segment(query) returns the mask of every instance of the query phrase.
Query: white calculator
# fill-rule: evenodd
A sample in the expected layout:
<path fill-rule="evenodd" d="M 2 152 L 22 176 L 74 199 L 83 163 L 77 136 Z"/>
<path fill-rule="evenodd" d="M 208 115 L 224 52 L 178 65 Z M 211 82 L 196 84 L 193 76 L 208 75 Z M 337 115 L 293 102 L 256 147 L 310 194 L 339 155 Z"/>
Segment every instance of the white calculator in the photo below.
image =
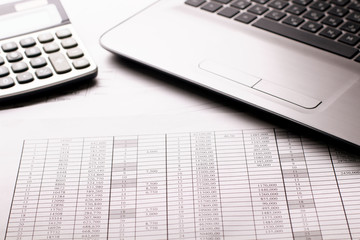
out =
<path fill-rule="evenodd" d="M 25 95 L 57 86 L 62 84 L 84 79 L 93 78 L 97 75 L 97 67 L 77 35 L 59 0 L 5 0 L 0 2 L 0 102 L 11 98 Z"/>

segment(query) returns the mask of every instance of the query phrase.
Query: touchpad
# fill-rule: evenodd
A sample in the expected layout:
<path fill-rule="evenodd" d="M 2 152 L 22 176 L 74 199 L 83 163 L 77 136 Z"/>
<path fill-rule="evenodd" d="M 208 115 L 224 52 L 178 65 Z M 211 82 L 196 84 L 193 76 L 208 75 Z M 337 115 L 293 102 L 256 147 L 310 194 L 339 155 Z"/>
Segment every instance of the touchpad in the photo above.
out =
<path fill-rule="evenodd" d="M 213 61 L 209 60 L 205 60 L 199 64 L 199 67 L 204 70 L 224 78 L 238 83 L 249 87 L 264 93 L 285 101 L 307 109 L 311 109 L 315 108 L 321 104 L 321 100 L 316 99 L 312 97 L 308 96 L 281 85 L 259 77 L 246 72 L 242 69 L 233 67 L 226 64 Z"/>
<path fill-rule="evenodd" d="M 255 49 L 248 50 L 242 47 L 241 53 L 227 55 L 222 53 L 214 55 L 199 63 L 199 68 L 225 79 L 233 81 L 276 98 L 288 102 L 306 109 L 313 109 L 319 106 L 324 106 L 333 102 L 345 93 L 355 83 L 359 80 L 358 72 L 354 71 L 353 66 L 346 65 L 342 62 L 330 61 L 324 61 L 321 59 L 310 55 L 302 54 L 295 52 L 290 57 L 285 54 L 275 54 L 275 52 L 280 51 L 277 46 L 273 45 L 274 50 L 265 55 Z"/>

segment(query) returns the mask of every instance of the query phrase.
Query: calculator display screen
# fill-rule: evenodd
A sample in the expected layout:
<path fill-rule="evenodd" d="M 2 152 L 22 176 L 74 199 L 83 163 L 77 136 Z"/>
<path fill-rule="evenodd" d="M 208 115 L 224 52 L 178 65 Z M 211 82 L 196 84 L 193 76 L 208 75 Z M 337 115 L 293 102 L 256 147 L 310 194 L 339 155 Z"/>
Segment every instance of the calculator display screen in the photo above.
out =
<path fill-rule="evenodd" d="M 38 30 L 43 29 L 61 24 L 63 20 L 62 15 L 60 14 L 56 5 L 48 3 L 39 6 L 33 7 L 26 5 L 13 5 L 13 10 L 6 13 L 2 12 L 0 15 L 0 39 L 20 35 L 24 33 L 27 33 Z M 28 3 L 32 1 L 27 1 Z"/>

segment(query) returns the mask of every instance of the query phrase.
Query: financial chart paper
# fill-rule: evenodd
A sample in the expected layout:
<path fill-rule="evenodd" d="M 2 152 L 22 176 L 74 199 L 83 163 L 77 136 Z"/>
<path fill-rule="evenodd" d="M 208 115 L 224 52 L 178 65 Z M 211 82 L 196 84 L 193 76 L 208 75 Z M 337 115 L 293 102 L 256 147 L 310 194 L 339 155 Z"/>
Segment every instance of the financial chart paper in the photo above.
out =
<path fill-rule="evenodd" d="M 17 180 L 6 232 L 6 239 L 302 239 L 360 239 L 360 159 L 322 143 L 314 141 L 281 129 L 265 129 L 197 132 L 123 136 L 35 139 L 24 140 Z"/>

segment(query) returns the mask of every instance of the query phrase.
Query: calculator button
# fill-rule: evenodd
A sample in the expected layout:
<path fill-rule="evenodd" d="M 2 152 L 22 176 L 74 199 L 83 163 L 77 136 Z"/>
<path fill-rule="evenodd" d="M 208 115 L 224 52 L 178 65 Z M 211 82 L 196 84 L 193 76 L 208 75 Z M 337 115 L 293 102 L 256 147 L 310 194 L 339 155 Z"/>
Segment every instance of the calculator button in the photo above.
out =
<path fill-rule="evenodd" d="M 14 42 L 9 42 L 2 45 L 2 47 L 3 51 L 5 52 L 9 52 L 17 50 L 18 48 L 17 44 Z"/>
<path fill-rule="evenodd" d="M 59 51 L 60 49 L 59 45 L 57 43 L 53 42 L 54 43 L 49 43 L 44 45 L 43 48 L 46 53 L 53 53 Z"/>
<path fill-rule="evenodd" d="M 19 52 L 18 51 L 14 52 L 8 53 L 6 57 L 9 62 L 14 62 L 22 60 L 23 58 L 22 54 Z"/>
<path fill-rule="evenodd" d="M 66 49 L 76 47 L 78 45 L 75 39 L 73 38 L 69 38 L 64 40 L 61 42 L 61 45 L 64 46 L 62 47 Z"/>
<path fill-rule="evenodd" d="M 85 58 L 81 58 L 81 59 L 76 60 L 73 62 L 73 66 L 77 69 L 82 69 L 90 66 L 90 65 L 89 61 Z"/>
<path fill-rule="evenodd" d="M 50 68 L 46 67 L 36 70 L 35 75 L 36 73 L 36 75 L 39 79 L 43 79 L 51 77 L 53 74 Z"/>
<path fill-rule="evenodd" d="M 63 54 L 61 53 L 57 53 L 55 54 L 51 54 L 49 57 L 49 59 L 56 72 L 56 73 L 61 74 L 66 73 L 72 70 L 67 60 Z"/>
<path fill-rule="evenodd" d="M 67 56 L 71 59 L 79 58 L 84 56 L 84 55 L 83 51 L 79 48 L 74 48 L 67 51 Z"/>
<path fill-rule="evenodd" d="M 14 73 L 20 73 L 28 70 L 28 65 L 24 62 L 20 62 L 12 64 L 12 66 L 11 67 Z"/>
<path fill-rule="evenodd" d="M 3 65 L 5 63 L 3 57 L 0 56 L 0 65 Z"/>
<path fill-rule="evenodd" d="M 53 41 L 54 39 L 52 35 L 53 34 L 47 33 L 45 33 L 40 35 L 39 34 L 38 39 L 40 43 L 47 43 Z"/>
<path fill-rule="evenodd" d="M 69 29 L 63 29 L 61 30 L 60 30 L 56 32 L 56 36 L 60 39 L 67 38 L 72 36 L 72 34 Z"/>
<path fill-rule="evenodd" d="M 10 74 L 8 73 L 10 73 L 8 68 L 4 66 L 1 66 L 0 69 L 0 77 L 4 77 L 8 75 Z"/>
<path fill-rule="evenodd" d="M 33 47 L 25 50 L 25 55 L 30 58 L 32 57 L 36 57 L 41 55 L 41 52 L 39 48 L 37 47 Z"/>
<path fill-rule="evenodd" d="M 28 38 L 23 39 L 20 41 L 20 45 L 24 48 L 31 47 L 36 45 L 36 42 L 34 38 L 30 37 Z"/>
<path fill-rule="evenodd" d="M 10 77 L 6 77 L 4 78 L 0 78 L 0 89 L 4 89 L 9 88 L 15 85 L 15 84 L 14 80 Z"/>
<path fill-rule="evenodd" d="M 27 72 L 17 75 L 16 80 L 17 78 L 17 81 L 21 84 L 28 83 L 34 80 L 33 76 L 30 72 Z"/>
<path fill-rule="evenodd" d="M 30 65 L 34 68 L 38 68 L 43 67 L 47 65 L 47 63 L 45 59 L 46 58 L 40 57 L 36 58 L 35 58 L 30 61 Z"/>

